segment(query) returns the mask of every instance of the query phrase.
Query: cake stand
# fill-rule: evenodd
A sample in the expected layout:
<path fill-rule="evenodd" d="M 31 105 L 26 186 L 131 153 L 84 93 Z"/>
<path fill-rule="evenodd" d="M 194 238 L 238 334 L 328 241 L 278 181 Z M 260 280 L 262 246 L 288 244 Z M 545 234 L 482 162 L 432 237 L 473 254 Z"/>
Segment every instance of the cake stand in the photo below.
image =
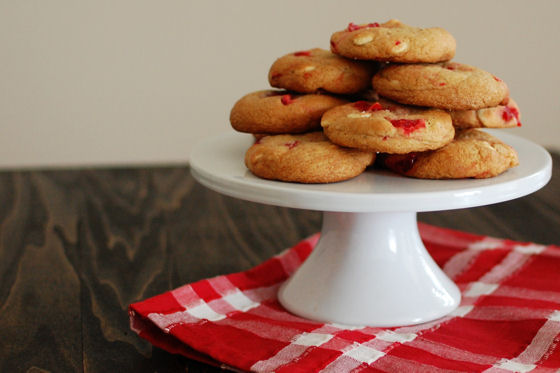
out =
<path fill-rule="evenodd" d="M 490 179 L 426 180 L 408 178 L 382 170 L 369 170 L 354 179 L 338 183 L 309 185 L 265 180 L 256 177 L 244 166 L 244 154 L 254 140 L 252 136 L 233 132 L 224 134 L 199 143 L 191 154 L 190 163 L 192 175 L 206 187 L 229 196 L 255 202 L 286 207 L 324 211 L 320 239 L 310 256 L 279 290 L 278 299 L 285 308 L 295 314 L 313 320 L 351 325 L 388 326 L 410 325 L 434 320 L 452 312 L 460 303 L 460 293 L 457 287 L 436 264 L 426 250 L 419 235 L 416 212 L 457 209 L 492 204 L 524 196 L 542 188 L 551 177 L 552 159 L 545 149 L 527 140 L 510 134 L 503 130 L 489 132 L 515 148 L 519 154 L 520 165 Z"/>

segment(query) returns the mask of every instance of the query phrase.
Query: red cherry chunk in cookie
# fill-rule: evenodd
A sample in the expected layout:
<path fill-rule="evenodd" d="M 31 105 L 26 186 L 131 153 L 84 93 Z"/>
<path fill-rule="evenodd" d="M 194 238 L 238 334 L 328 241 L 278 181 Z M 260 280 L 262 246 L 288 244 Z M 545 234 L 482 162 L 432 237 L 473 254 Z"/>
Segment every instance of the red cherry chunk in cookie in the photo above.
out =
<path fill-rule="evenodd" d="M 379 102 L 375 102 L 375 103 L 371 105 L 368 109 L 368 111 L 372 111 L 385 110 Z"/>
<path fill-rule="evenodd" d="M 289 94 L 284 94 L 286 95 L 282 95 L 281 100 L 281 101 L 283 105 L 288 105 L 294 102 L 296 100 Z"/>
<path fill-rule="evenodd" d="M 337 47 L 335 42 L 331 40 L 330 42 L 331 48 L 332 51 L 336 53 L 337 51 Z"/>
<path fill-rule="evenodd" d="M 385 118 L 389 120 L 394 127 L 402 129 L 405 134 L 408 135 L 413 132 L 419 129 L 427 127 L 424 119 L 393 119 Z"/>
<path fill-rule="evenodd" d="M 294 53 L 294 56 L 311 56 L 311 51 L 299 51 Z"/>
<path fill-rule="evenodd" d="M 417 158 L 417 154 L 415 153 L 409 153 L 404 157 L 393 164 L 393 167 L 398 171 L 405 173 L 412 169 L 415 163 Z"/>
<path fill-rule="evenodd" d="M 379 23 L 376 22 L 367 24 L 368 25 L 357 25 L 351 22 L 348 26 L 347 29 L 347 31 L 351 32 L 365 28 L 369 28 L 380 27 Z"/>
<path fill-rule="evenodd" d="M 518 126 L 522 126 L 521 125 L 519 118 L 519 111 L 514 107 L 505 106 L 504 109 L 502 113 L 502 119 L 507 122 L 514 118 L 516 119 L 517 123 Z"/>
<path fill-rule="evenodd" d="M 298 145 L 299 145 L 300 142 L 296 140 L 292 141 L 291 141 L 284 144 L 289 150 L 290 148 L 290 150 L 294 148 Z"/>
<path fill-rule="evenodd" d="M 353 106 L 357 109 L 363 112 L 385 110 L 379 102 L 376 102 L 372 104 L 366 101 L 356 101 Z"/>

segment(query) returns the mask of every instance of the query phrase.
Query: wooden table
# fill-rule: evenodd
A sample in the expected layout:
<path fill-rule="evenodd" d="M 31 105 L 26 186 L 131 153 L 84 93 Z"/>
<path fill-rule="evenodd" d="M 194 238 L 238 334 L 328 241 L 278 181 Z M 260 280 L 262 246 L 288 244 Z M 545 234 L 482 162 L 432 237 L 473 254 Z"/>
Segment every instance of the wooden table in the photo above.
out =
<path fill-rule="evenodd" d="M 220 370 L 154 348 L 129 330 L 127 307 L 131 303 L 200 279 L 250 268 L 320 229 L 321 213 L 262 205 L 229 198 L 202 187 L 191 177 L 187 167 L 153 168 L 138 168 L 0 172 L 0 372 L 78 372 L 212 372 Z M 492 236 L 548 244 L 560 244 L 560 154 L 553 154 L 554 168 L 552 179 L 546 187 L 527 197 L 496 205 L 452 211 L 419 214 L 419 221 Z"/>

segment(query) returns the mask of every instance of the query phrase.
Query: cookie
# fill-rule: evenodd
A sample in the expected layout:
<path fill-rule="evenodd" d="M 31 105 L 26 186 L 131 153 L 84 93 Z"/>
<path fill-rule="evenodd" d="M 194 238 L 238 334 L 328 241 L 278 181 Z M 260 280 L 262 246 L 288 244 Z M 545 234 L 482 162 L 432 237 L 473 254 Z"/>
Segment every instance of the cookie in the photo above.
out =
<path fill-rule="evenodd" d="M 316 48 L 310 50 L 291 53 L 277 59 L 270 68 L 268 78 L 271 86 L 303 93 L 312 93 L 320 90 L 337 94 L 354 94 L 370 87 L 369 81 L 377 68 L 377 64 L 365 62 L 348 60 L 323 49 Z"/>
<path fill-rule="evenodd" d="M 344 99 L 324 94 L 311 94 L 305 95 L 290 93 L 286 91 L 268 90 L 263 90 L 247 94 L 235 103 L 230 113 L 230 123 L 234 129 L 241 132 L 270 134 L 289 133 L 299 133 L 306 132 L 320 128 L 320 118 L 325 111 L 336 106 L 347 103 Z"/>
<path fill-rule="evenodd" d="M 399 154 L 436 149 L 441 147 L 453 140 L 454 132 L 450 115 L 445 111 L 437 109 L 427 109 L 400 105 L 390 101 L 382 99 L 376 102 L 361 101 L 336 107 L 326 112 L 322 117 L 321 124 L 326 136 L 333 142 L 342 146 L 372 151 L 395 154 Z"/>
<path fill-rule="evenodd" d="M 500 79 L 481 69 L 467 65 L 454 62 L 447 62 L 438 64 L 424 64 L 390 65 L 380 71 L 374 76 L 372 81 L 374 89 L 382 96 L 392 99 L 401 103 L 420 106 L 426 106 L 452 110 L 475 110 L 483 108 L 496 106 L 508 99 L 509 94 L 507 85 Z"/>
<path fill-rule="evenodd" d="M 496 176 L 519 163 L 516 151 L 511 147 L 493 136 L 483 131 L 475 129 L 459 130 L 454 140 L 443 148 L 433 151 L 400 155 L 384 155 L 380 157 L 381 162 L 388 168 L 401 174 L 412 177 L 426 179 L 488 178 Z"/>
<path fill-rule="evenodd" d="M 355 59 L 410 63 L 431 63 L 451 60 L 455 54 L 456 42 L 453 36 L 447 31 L 441 28 L 420 28 L 408 26 L 397 20 L 391 20 L 383 24 L 375 23 L 356 25 L 352 23 L 344 30 L 336 32 L 332 35 L 330 40 L 332 52 L 342 56 Z"/>
<path fill-rule="evenodd" d="M 507 128 L 521 126 L 519 106 L 511 97 L 505 105 L 499 105 L 494 107 L 475 110 L 450 111 L 453 123 L 456 128 L 479 128 L 483 127 L 490 128 Z"/>
<path fill-rule="evenodd" d="M 324 136 L 321 131 L 298 135 L 277 135 L 264 137 L 254 143 L 247 151 L 245 157 L 245 164 L 252 173 L 261 178 L 291 182 L 306 183 L 328 183 L 346 180 L 359 175 L 374 161 L 375 153 L 343 148 L 332 143 Z"/>

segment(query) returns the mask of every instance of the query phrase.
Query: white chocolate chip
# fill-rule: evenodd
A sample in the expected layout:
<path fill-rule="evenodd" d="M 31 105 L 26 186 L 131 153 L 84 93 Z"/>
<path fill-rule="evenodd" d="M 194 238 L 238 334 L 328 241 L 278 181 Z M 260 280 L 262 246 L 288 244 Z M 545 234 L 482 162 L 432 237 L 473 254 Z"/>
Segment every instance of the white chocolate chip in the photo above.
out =
<path fill-rule="evenodd" d="M 409 49 L 409 45 L 408 42 L 404 41 L 398 41 L 392 49 L 392 52 L 395 53 L 402 53 L 408 50 Z"/>
<path fill-rule="evenodd" d="M 307 72 L 312 71 L 316 69 L 316 66 L 307 66 L 302 70 L 305 72 Z"/>
<path fill-rule="evenodd" d="M 361 34 L 359 35 L 353 39 L 353 43 L 356 45 L 363 45 L 372 41 L 373 40 L 373 36 L 370 34 Z"/>
<path fill-rule="evenodd" d="M 351 113 L 346 116 L 349 118 L 353 118 L 351 119 L 358 118 L 367 118 L 371 116 L 371 113 L 363 112 L 359 112 L 361 113 Z"/>
<path fill-rule="evenodd" d="M 503 119 L 498 110 L 494 107 L 490 108 L 487 108 L 476 110 L 476 115 L 480 122 L 486 127 L 494 127 L 506 124 L 507 122 Z M 514 118 L 510 119 L 513 120 Z"/>
<path fill-rule="evenodd" d="M 491 144 L 487 141 L 483 141 L 481 142 L 481 146 L 482 146 L 486 148 L 491 150 L 492 151 L 497 151 L 492 144 Z"/>
<path fill-rule="evenodd" d="M 401 89 L 401 84 L 400 80 L 396 80 L 392 79 L 393 80 L 389 80 L 388 84 L 390 85 L 392 89 Z"/>

